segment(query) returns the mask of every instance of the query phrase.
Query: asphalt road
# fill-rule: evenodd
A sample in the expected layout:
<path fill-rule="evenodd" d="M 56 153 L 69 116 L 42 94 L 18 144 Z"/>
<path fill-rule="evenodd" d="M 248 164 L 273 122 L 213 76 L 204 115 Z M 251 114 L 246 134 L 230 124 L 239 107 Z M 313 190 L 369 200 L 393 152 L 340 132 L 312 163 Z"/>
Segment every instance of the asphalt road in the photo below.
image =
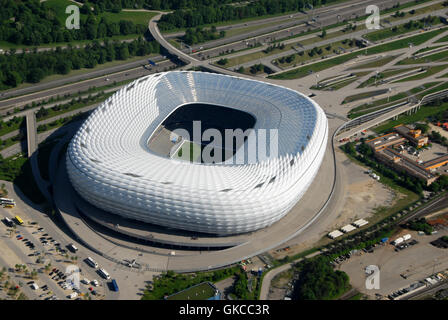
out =
<path fill-rule="evenodd" d="M 311 22 L 310 26 L 305 24 L 309 20 L 307 16 L 303 15 L 299 20 L 295 19 L 280 26 L 276 25 L 259 29 L 254 31 L 243 34 L 216 40 L 205 43 L 191 46 L 193 50 L 198 50 L 202 47 L 202 51 L 194 54 L 193 57 L 203 58 L 204 57 L 208 59 L 219 55 L 220 53 L 233 50 L 236 51 L 244 49 L 258 42 L 263 43 L 269 43 L 275 40 L 297 35 L 307 31 L 324 27 L 365 15 L 366 7 L 370 4 L 376 5 L 382 10 L 389 8 L 398 3 L 396 0 L 366 0 L 350 2 L 350 4 L 344 3 L 337 5 L 330 6 L 327 8 L 316 9 L 314 15 L 316 22 Z M 414 0 L 403 0 L 398 2 L 401 4 L 412 2 Z M 189 52 L 189 49 L 185 48 L 183 52 Z"/>

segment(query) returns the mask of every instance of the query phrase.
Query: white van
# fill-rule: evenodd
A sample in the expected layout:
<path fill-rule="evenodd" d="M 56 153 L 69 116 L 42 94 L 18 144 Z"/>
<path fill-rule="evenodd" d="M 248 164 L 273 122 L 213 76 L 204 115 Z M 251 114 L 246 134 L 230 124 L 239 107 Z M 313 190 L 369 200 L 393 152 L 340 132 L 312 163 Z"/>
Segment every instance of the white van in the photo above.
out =
<path fill-rule="evenodd" d="M 101 276 L 107 280 L 111 279 L 110 278 L 110 276 L 107 272 L 107 271 L 101 268 L 101 269 L 98 270 L 98 272 Z"/>
<path fill-rule="evenodd" d="M 94 268 L 98 268 L 98 264 L 90 257 L 87 257 L 85 261 L 86 261 L 87 264 Z"/>

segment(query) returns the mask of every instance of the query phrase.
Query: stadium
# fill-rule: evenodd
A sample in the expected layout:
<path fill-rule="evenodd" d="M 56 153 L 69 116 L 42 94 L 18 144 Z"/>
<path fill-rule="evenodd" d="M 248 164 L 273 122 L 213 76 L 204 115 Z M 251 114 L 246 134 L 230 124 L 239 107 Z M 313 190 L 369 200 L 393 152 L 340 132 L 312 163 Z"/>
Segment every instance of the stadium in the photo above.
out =
<path fill-rule="evenodd" d="M 293 90 L 272 84 L 230 76 L 201 72 L 180 71 L 155 74 L 136 80 L 113 95 L 95 110 L 83 124 L 69 144 L 66 159 L 67 172 L 73 187 L 80 196 L 94 206 L 110 213 L 129 219 L 169 228 L 223 236 L 251 232 L 271 225 L 283 217 L 298 202 L 312 182 L 318 171 L 325 153 L 328 133 L 327 119 L 322 109 L 309 98 Z M 242 138 L 231 136 L 230 141 L 226 134 L 228 130 L 245 133 Z M 215 137 L 226 135 L 225 143 Z"/>

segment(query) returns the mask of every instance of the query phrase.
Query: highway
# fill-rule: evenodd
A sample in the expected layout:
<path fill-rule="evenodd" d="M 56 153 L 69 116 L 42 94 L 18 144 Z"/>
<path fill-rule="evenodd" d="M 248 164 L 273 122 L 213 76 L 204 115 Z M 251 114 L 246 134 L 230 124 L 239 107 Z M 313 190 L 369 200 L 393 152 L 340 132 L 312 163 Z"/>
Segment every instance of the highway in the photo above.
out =
<path fill-rule="evenodd" d="M 34 102 L 38 102 L 43 100 L 47 100 L 51 97 L 62 97 L 67 94 L 75 94 L 86 91 L 93 87 L 102 87 L 113 83 L 114 81 L 118 83 L 127 80 L 133 80 L 151 74 L 162 71 L 171 67 L 176 66 L 172 62 L 166 60 L 158 64 L 150 70 L 143 68 L 143 64 L 148 63 L 147 58 L 131 65 L 139 65 L 130 69 L 120 66 L 126 71 L 120 71 L 112 74 L 108 74 L 109 71 L 100 70 L 95 72 L 103 73 L 107 74 L 91 79 L 78 81 L 77 78 L 91 78 L 93 73 L 85 74 L 78 76 L 69 77 L 59 80 L 41 84 L 23 89 L 19 89 L 22 93 L 25 91 L 32 91 L 34 92 L 12 98 L 6 99 L 0 101 L 0 110 L 4 115 L 8 110 Z M 18 91 L 11 91 L 8 93 L 16 95 Z"/>
<path fill-rule="evenodd" d="M 292 36 L 298 35 L 311 29 L 320 29 L 324 27 L 336 24 L 345 20 L 351 20 L 357 17 L 366 15 L 365 11 L 367 6 L 371 4 L 377 5 L 382 10 L 391 7 L 398 2 L 394 0 L 367 0 L 363 1 L 352 1 L 350 4 L 344 3 L 333 5 L 323 8 L 316 9 L 314 15 L 316 22 L 312 22 L 309 26 L 305 23 L 309 21 L 308 15 L 301 15 L 299 20 L 295 20 L 285 23 L 280 26 L 276 25 L 241 34 L 191 46 L 192 50 L 201 51 L 192 56 L 197 57 L 201 54 L 208 57 L 216 57 L 222 52 L 232 49 L 236 51 L 248 48 L 248 45 L 258 43 L 267 43 Z M 399 1 L 400 5 L 414 1 L 412 0 Z M 186 53 L 191 50 L 186 48 L 182 51 Z"/>

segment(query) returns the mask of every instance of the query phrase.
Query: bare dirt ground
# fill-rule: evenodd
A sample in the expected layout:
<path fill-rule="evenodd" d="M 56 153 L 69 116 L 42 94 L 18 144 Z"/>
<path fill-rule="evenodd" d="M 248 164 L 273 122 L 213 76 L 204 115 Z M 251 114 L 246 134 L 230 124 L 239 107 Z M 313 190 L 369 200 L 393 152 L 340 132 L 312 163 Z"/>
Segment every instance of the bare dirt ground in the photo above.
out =
<path fill-rule="evenodd" d="M 330 232 L 352 222 L 362 218 L 368 220 L 375 213 L 377 208 L 392 206 L 399 199 L 403 196 L 370 177 L 366 172 L 366 169 L 354 163 L 347 158 L 339 164 L 343 169 L 347 183 L 345 184 L 344 197 L 342 201 L 343 204 L 336 217 L 330 224 L 324 225 L 320 228 L 320 232 L 316 233 L 311 239 L 291 245 L 289 251 L 273 250 L 269 253 L 275 258 L 280 259 L 286 255 L 294 255 L 315 246 L 323 238 Z"/>
<path fill-rule="evenodd" d="M 290 283 L 291 282 L 293 273 L 291 269 L 288 270 L 283 272 L 274 277 L 271 283 L 271 285 L 268 296 L 268 300 L 283 300 L 288 289 L 291 288 Z"/>

